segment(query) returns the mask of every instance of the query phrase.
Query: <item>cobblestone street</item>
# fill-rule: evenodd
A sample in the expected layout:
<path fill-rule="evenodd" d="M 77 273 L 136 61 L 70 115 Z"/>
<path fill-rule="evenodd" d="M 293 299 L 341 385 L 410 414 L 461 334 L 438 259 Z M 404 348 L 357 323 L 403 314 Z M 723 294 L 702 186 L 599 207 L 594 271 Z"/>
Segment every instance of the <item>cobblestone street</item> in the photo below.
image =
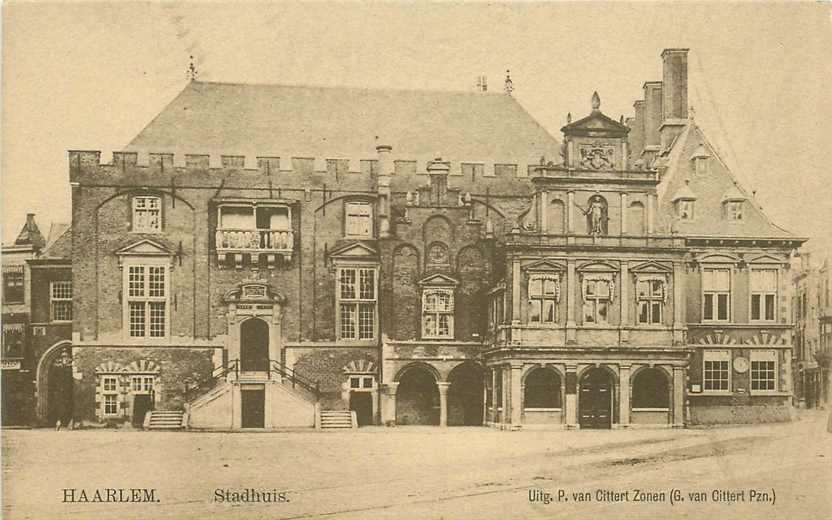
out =
<path fill-rule="evenodd" d="M 199 518 L 209 514 L 224 518 L 560 518 L 664 518 L 672 511 L 675 519 L 718 515 L 722 518 L 829 518 L 832 508 L 829 486 L 832 479 L 832 435 L 825 432 L 825 415 L 805 412 L 798 422 L 765 426 L 747 426 L 707 430 L 545 431 L 506 432 L 483 428 L 375 427 L 347 433 L 213 433 L 16 430 L 3 431 L 3 518 L 22 518 Z M 154 488 L 151 503 L 64 503 L 64 488 L 75 488 L 76 499 L 83 488 L 91 501 L 96 489 L 125 488 Z M 288 502 L 267 504 L 216 502 L 215 489 L 239 492 L 246 488 L 283 492 Z M 713 502 L 715 489 L 725 501 L 734 490 L 745 494 L 734 502 Z M 692 503 L 688 494 L 704 490 L 707 502 Z M 647 492 L 654 502 L 636 502 L 635 489 Z M 673 488 L 680 491 L 683 500 L 669 504 Z M 750 502 L 750 490 L 757 490 L 761 502 Z M 589 502 L 575 501 L 583 492 L 589 492 Z M 552 502 L 545 504 L 545 493 L 551 494 Z M 614 493 L 629 491 L 627 498 Z"/>

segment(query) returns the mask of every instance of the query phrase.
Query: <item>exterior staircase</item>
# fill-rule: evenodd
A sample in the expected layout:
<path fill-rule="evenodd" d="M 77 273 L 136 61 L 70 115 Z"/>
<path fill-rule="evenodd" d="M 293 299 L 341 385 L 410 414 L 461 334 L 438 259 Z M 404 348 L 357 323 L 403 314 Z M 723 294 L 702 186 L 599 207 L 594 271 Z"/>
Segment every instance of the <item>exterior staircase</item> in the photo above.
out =
<path fill-rule="evenodd" d="M 319 422 L 321 430 L 354 429 L 357 428 L 357 419 L 355 411 L 345 410 L 322 410 L 320 413 L 320 420 Z"/>
<path fill-rule="evenodd" d="M 145 416 L 143 427 L 147 430 L 171 430 L 182 429 L 183 427 L 184 411 L 167 411 L 155 410 L 147 413 Z"/>

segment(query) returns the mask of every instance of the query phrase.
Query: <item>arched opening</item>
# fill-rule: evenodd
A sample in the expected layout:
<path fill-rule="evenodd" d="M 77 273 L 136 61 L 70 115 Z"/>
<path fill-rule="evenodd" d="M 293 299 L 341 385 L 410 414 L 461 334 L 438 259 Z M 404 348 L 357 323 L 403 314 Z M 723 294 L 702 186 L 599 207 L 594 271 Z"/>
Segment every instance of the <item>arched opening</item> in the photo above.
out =
<path fill-rule="evenodd" d="M 37 407 L 39 419 L 44 420 L 48 426 L 54 426 L 59 419 L 64 426 L 72 420 L 74 410 L 71 343 L 66 342 L 57 344 L 44 353 L 38 365 L 37 372 L 38 403 Z"/>
<path fill-rule="evenodd" d="M 240 369 L 243 371 L 269 371 L 269 328 L 267 323 L 260 319 L 255 318 L 246 320 L 241 324 L 240 333 Z"/>
<path fill-rule="evenodd" d="M 553 370 L 542 368 L 534 368 L 527 376 L 525 380 L 523 401 L 524 405 L 524 410 L 545 409 L 561 409 L 561 384 L 559 375 Z"/>
<path fill-rule="evenodd" d="M 658 368 L 647 368 L 638 372 L 633 379 L 632 388 L 632 407 L 646 409 L 668 409 L 670 402 L 670 387 L 667 375 L 664 371 Z"/>
<path fill-rule="evenodd" d="M 608 232 L 608 205 L 606 200 L 600 195 L 594 195 L 589 198 L 587 207 L 585 212 L 587 223 L 587 235 L 606 235 Z"/>
<path fill-rule="evenodd" d="M 563 202 L 558 199 L 551 200 L 551 202 L 547 218 L 548 234 L 563 234 L 565 231 L 565 207 Z"/>
<path fill-rule="evenodd" d="M 597 367 L 589 368 L 582 376 L 580 383 L 579 406 L 579 420 L 581 428 L 598 428 L 607 429 L 611 428 L 614 397 L 614 380 L 612 375 L 608 370 Z"/>
<path fill-rule="evenodd" d="M 439 425 L 439 395 L 436 378 L 427 368 L 418 365 L 407 369 L 400 376 L 398 389 L 396 395 L 396 425 Z"/>
<path fill-rule="evenodd" d="M 483 370 L 479 365 L 472 363 L 463 363 L 453 369 L 449 376 L 450 387 L 448 393 L 448 426 L 482 426 L 483 418 Z"/>
<path fill-rule="evenodd" d="M 627 217 L 627 232 L 632 235 L 640 236 L 645 234 L 645 212 L 644 205 L 638 201 L 634 201 L 629 205 Z"/>

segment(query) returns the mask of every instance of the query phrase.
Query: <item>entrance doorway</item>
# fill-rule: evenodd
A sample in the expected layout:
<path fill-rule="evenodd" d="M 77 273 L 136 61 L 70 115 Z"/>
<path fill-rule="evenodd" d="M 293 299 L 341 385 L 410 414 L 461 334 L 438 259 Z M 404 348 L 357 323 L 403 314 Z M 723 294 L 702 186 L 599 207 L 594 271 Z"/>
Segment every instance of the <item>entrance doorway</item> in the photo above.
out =
<path fill-rule="evenodd" d="M 450 386 L 448 394 L 448 426 L 481 426 L 483 421 L 483 370 L 479 365 L 468 362 L 455 367 L 449 375 Z"/>
<path fill-rule="evenodd" d="M 371 392 L 354 392 L 350 392 L 350 399 L 349 404 L 350 410 L 356 412 L 358 426 L 372 425 L 373 421 L 372 398 Z"/>
<path fill-rule="evenodd" d="M 132 422 L 135 427 L 142 427 L 146 413 L 152 409 L 152 398 L 151 394 L 136 394 L 133 398 L 133 411 Z"/>
<path fill-rule="evenodd" d="M 265 389 L 241 389 L 241 428 L 265 428 Z"/>
<path fill-rule="evenodd" d="M 59 358 L 49 367 L 48 376 L 48 386 L 47 390 L 48 394 L 47 405 L 47 424 L 53 427 L 60 419 L 61 425 L 67 425 L 71 420 L 73 416 L 73 385 L 72 368 L 71 364 L 63 364 Z"/>
<path fill-rule="evenodd" d="M 245 372 L 248 371 L 269 371 L 269 328 L 267 323 L 260 319 L 255 318 L 244 321 L 241 326 L 240 333 L 240 369 Z"/>
<path fill-rule="evenodd" d="M 579 408 L 579 421 L 581 428 L 610 429 L 612 424 L 612 409 L 614 382 L 611 374 L 606 370 L 599 368 L 592 368 L 583 376 L 580 385 Z"/>

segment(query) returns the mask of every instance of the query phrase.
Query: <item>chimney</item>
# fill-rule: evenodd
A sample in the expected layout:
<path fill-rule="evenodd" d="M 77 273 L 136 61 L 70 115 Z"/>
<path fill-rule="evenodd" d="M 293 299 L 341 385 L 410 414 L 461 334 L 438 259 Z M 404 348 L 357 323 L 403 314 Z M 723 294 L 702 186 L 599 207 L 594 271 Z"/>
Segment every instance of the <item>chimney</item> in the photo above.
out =
<path fill-rule="evenodd" d="M 450 162 L 444 161 L 439 156 L 432 161 L 428 161 L 427 170 L 430 177 L 431 195 L 431 202 L 436 205 L 442 205 L 445 199 L 447 192 L 448 176 L 450 169 Z"/>
<path fill-rule="evenodd" d="M 657 152 L 660 148 L 660 127 L 663 119 L 662 114 L 662 93 L 663 87 L 662 82 L 656 81 L 645 82 L 643 87 L 644 91 L 644 151 Z"/>
<path fill-rule="evenodd" d="M 634 102 L 634 117 L 627 122 L 630 129 L 628 136 L 628 143 L 632 162 L 639 158 L 644 145 L 644 100 L 638 100 Z"/>
<path fill-rule="evenodd" d="M 477 91 L 483 92 L 487 92 L 488 88 L 487 81 L 487 77 L 484 75 L 480 75 L 477 79 L 477 83 L 476 85 Z"/>
<path fill-rule="evenodd" d="M 688 81 L 687 64 L 688 48 L 673 48 L 664 50 L 661 54 L 663 65 L 662 113 L 663 113 L 661 129 L 661 143 L 663 148 L 669 147 L 672 141 L 682 130 L 687 123 L 688 113 L 687 85 Z"/>
<path fill-rule="evenodd" d="M 390 235 L 390 203 L 391 193 L 390 184 L 393 167 L 391 157 L 392 146 L 387 145 L 377 145 L 376 149 L 378 156 L 377 191 L 379 196 L 378 208 L 379 217 L 379 234 L 380 238 L 388 238 Z"/>

